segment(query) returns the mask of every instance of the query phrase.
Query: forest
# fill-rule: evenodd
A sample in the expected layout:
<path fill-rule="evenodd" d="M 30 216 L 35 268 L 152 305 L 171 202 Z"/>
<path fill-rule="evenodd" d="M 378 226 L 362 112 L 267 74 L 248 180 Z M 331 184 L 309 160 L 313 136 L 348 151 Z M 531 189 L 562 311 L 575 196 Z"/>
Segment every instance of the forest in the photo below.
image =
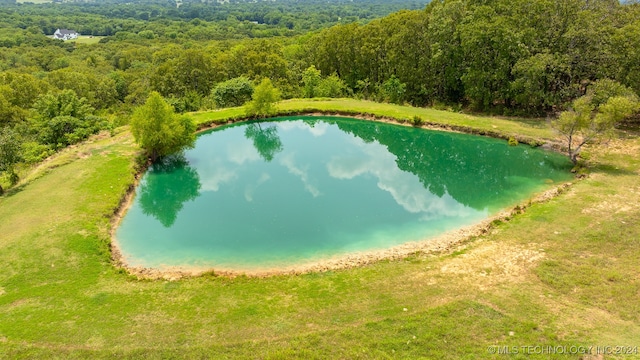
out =
<path fill-rule="evenodd" d="M 640 82 L 640 4 L 605 0 L 447 0 L 430 2 L 408 1 L 320 1 L 236 2 L 221 4 L 214 2 L 184 1 L 179 7 L 172 1 L 143 1 L 126 4 L 115 1 L 51 4 L 14 4 L 7 0 L 0 7 L 0 137 L 4 154 L 0 167 L 14 182 L 14 165 L 36 163 L 61 148 L 77 142 L 98 131 L 127 124 L 133 111 L 145 102 L 152 90 L 162 95 L 179 113 L 222 107 L 243 105 L 261 79 L 269 78 L 285 99 L 303 97 L 346 97 L 455 110 L 534 117 L 555 116 L 564 110 L 571 109 L 574 101 L 588 95 L 591 112 L 614 96 L 637 100 Z M 50 35 L 58 28 L 74 29 L 91 42 L 53 40 Z"/>

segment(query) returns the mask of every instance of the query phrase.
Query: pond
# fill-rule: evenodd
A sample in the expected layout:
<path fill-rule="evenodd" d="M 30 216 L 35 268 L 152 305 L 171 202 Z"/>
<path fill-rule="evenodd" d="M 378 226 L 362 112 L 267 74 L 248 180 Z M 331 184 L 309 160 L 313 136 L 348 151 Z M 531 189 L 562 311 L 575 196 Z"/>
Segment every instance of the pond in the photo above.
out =
<path fill-rule="evenodd" d="M 271 119 L 267 122 L 243 123 L 222 127 L 199 134 L 194 148 L 152 166 L 143 176 L 130 206 L 115 233 L 116 242 L 128 266 L 153 268 L 176 267 L 191 267 L 247 271 L 295 265 L 356 252 L 385 249 L 405 243 L 433 238 L 446 232 L 477 223 L 504 208 L 529 199 L 534 193 L 547 189 L 552 184 L 569 180 L 571 163 L 563 156 L 522 145 L 510 146 L 503 140 L 337 117 L 290 117 Z"/>

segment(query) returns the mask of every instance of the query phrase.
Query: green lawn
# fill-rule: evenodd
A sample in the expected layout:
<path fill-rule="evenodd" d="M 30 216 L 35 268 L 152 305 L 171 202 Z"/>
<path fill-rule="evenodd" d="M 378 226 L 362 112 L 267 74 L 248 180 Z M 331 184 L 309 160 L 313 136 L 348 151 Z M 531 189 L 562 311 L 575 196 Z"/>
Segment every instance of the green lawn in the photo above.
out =
<path fill-rule="evenodd" d="M 495 227 L 490 234 L 466 242 L 454 251 L 440 254 L 416 254 L 401 261 L 384 261 L 358 268 L 305 275 L 262 278 L 207 276 L 176 280 L 138 280 L 110 264 L 109 234 L 111 216 L 134 179 L 134 157 L 138 150 L 125 127 L 112 137 L 105 134 L 77 147 L 67 149 L 40 166 L 0 202 L 0 358 L 155 358 L 360 359 L 431 358 L 435 359 L 526 358 L 521 346 L 640 346 L 640 141 L 636 136 L 613 141 L 606 147 L 590 149 L 592 174 L 555 199 L 529 208 L 527 212 Z M 312 103 L 316 106 L 333 109 L 366 108 L 368 112 L 392 113 L 406 118 L 416 113 L 441 122 L 516 131 L 551 134 L 547 127 L 530 127 L 526 122 L 487 118 L 347 100 Z M 239 108 L 195 115 L 200 122 L 241 114 Z M 488 346 L 518 347 L 519 355 L 490 354 Z M 530 358 L 584 358 L 580 355 L 534 354 Z M 300 101 L 280 103 L 281 108 L 312 105 Z M 619 358 L 640 358 L 638 354 Z"/>
<path fill-rule="evenodd" d="M 91 36 L 81 35 L 76 39 L 72 40 L 68 40 L 71 42 L 75 42 L 79 44 L 96 44 L 105 36 Z"/>
<path fill-rule="evenodd" d="M 510 119 L 494 117 L 483 117 L 426 108 L 416 108 L 392 104 L 350 99 L 293 99 L 277 103 L 277 111 L 284 114 L 291 113 L 311 113 L 316 112 L 333 113 L 359 113 L 401 120 L 411 120 L 415 116 L 419 116 L 426 122 L 454 128 L 458 127 L 465 131 L 473 130 L 477 132 L 490 133 L 504 137 L 511 136 L 544 140 L 550 140 L 555 138 L 554 132 L 543 119 L 522 119 L 516 118 Z M 208 124 L 224 122 L 230 118 L 242 118 L 246 115 L 244 107 L 232 108 L 190 113 L 198 124 Z"/>

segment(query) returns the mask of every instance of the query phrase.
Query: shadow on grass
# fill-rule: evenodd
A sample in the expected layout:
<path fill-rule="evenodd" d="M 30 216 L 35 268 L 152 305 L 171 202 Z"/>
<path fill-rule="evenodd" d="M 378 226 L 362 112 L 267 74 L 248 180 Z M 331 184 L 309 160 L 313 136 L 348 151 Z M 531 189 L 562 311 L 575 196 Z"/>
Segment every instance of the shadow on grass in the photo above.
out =
<path fill-rule="evenodd" d="M 4 193 L 0 194 L 0 197 L 6 197 L 8 198 L 13 196 L 19 193 L 25 189 L 27 184 L 28 183 L 24 183 L 17 186 L 12 187 L 4 190 Z"/>
<path fill-rule="evenodd" d="M 603 173 L 607 175 L 618 176 L 636 175 L 636 172 L 632 171 L 616 166 L 609 164 L 603 164 L 599 163 L 598 164 L 594 164 L 590 167 L 591 173 L 598 172 Z"/>
<path fill-rule="evenodd" d="M 480 117 L 490 117 L 503 120 L 507 120 L 515 123 L 519 123 L 525 125 L 529 127 L 542 129 L 543 128 L 548 128 L 551 122 L 547 119 L 542 117 L 527 117 L 509 116 L 501 115 L 498 113 L 486 113 L 466 110 L 461 113 L 468 115 Z"/>
<path fill-rule="evenodd" d="M 507 120 L 525 125 L 529 127 L 535 128 L 542 129 L 549 127 L 549 123 L 546 119 L 536 118 L 520 118 L 510 117 L 506 117 L 503 119 Z"/>

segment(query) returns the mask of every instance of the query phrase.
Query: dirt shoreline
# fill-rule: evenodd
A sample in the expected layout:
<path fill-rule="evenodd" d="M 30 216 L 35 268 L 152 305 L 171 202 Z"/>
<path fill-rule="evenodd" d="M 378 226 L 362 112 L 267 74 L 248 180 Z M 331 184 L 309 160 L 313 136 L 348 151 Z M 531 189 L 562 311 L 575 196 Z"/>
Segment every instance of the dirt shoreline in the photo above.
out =
<path fill-rule="evenodd" d="M 172 266 L 152 268 L 129 266 L 126 257 L 122 254 L 116 237 L 115 232 L 132 203 L 135 194 L 135 190 L 146 167 L 135 173 L 135 179 L 128 189 L 114 212 L 109 230 L 111 255 L 114 266 L 120 268 L 141 279 L 163 279 L 172 281 L 187 277 L 209 275 L 231 277 L 241 276 L 256 277 L 266 277 L 280 275 L 297 275 L 314 272 L 321 272 L 358 267 L 384 260 L 399 260 L 417 253 L 438 253 L 452 251 L 466 241 L 472 238 L 487 234 L 496 222 L 502 222 L 510 220 L 514 215 L 524 212 L 527 207 L 533 204 L 545 202 L 566 191 L 573 183 L 567 182 L 539 194 L 525 204 L 516 205 L 512 210 L 505 210 L 474 225 L 447 232 L 438 236 L 385 249 L 352 253 L 304 263 L 276 268 L 242 269 L 234 269 L 210 267 L 187 266 L 181 267 Z M 409 124 L 398 122 L 396 119 L 363 115 L 348 115 L 338 114 L 333 116 L 341 116 L 358 119 L 413 126 Z M 443 131 L 465 133 L 465 131 L 443 125 L 426 123 L 420 127 Z M 210 123 L 198 128 L 199 132 L 250 119 L 231 120 L 225 123 Z M 303 114 L 294 114 L 282 116 L 332 116 L 322 112 L 308 112 Z M 471 134 L 503 138 L 494 134 L 471 132 Z M 558 150 L 554 145 L 551 149 Z"/>

